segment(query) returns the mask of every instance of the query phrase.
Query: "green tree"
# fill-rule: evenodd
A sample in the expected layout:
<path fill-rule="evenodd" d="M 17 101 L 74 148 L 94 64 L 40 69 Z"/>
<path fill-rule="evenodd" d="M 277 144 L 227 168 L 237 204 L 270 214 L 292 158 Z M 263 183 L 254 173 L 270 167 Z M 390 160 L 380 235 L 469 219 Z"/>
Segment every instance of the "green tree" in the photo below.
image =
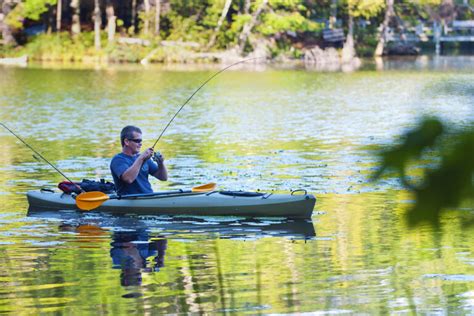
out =
<path fill-rule="evenodd" d="M 185 41 L 194 41 L 203 44 L 205 43 L 207 35 L 207 29 L 203 23 L 203 19 L 205 16 L 206 10 L 209 5 L 207 1 L 189 0 L 190 1 L 178 0 L 170 0 L 169 5 L 169 11 L 165 14 L 163 11 L 162 16 L 163 22 L 167 27 L 162 30 L 165 36 L 168 40 Z"/>
<path fill-rule="evenodd" d="M 263 36 L 273 36 L 290 31 L 291 32 L 299 33 L 319 31 L 321 29 L 321 25 L 307 18 L 309 11 L 307 7 L 303 5 L 303 1 L 290 1 L 274 0 L 269 3 L 271 9 L 263 15 L 261 24 L 257 29 Z"/>
<path fill-rule="evenodd" d="M 474 198 L 474 127 L 461 130 L 454 130 L 436 118 L 424 118 L 418 126 L 406 133 L 399 144 L 380 152 L 381 166 L 374 176 L 374 179 L 378 179 L 385 173 L 391 170 L 396 171 L 404 187 L 413 192 L 415 199 L 415 204 L 408 214 L 409 224 L 416 224 L 422 221 L 429 221 L 437 226 L 442 211 L 449 208 L 458 207 L 464 202 Z M 428 156 L 438 158 L 436 164 L 424 168 L 423 176 L 416 182 L 408 176 L 412 163 L 419 163 Z"/>
<path fill-rule="evenodd" d="M 354 19 L 364 18 L 365 19 L 371 19 L 376 17 L 382 13 L 385 8 L 385 0 L 347 0 L 343 3 L 346 7 L 347 17 L 347 32 L 346 41 L 343 48 L 342 55 L 343 62 L 350 63 L 356 55 L 355 50 L 354 27 Z"/>
<path fill-rule="evenodd" d="M 208 49 L 212 47 L 215 43 L 216 38 L 229 11 L 230 7 L 232 3 L 232 0 L 225 0 L 225 2 L 223 6 L 221 14 L 214 28 L 214 30 L 208 43 L 206 47 Z M 217 4 L 221 1 L 216 1 Z"/>
<path fill-rule="evenodd" d="M 9 46 L 13 46 L 17 44 L 16 40 L 13 35 L 13 31 L 11 26 L 9 24 L 7 19 L 11 12 L 13 11 L 15 4 L 13 1 L 0 1 L 0 28 L 2 32 L 3 33 L 1 33 L 4 44 Z"/>
<path fill-rule="evenodd" d="M 244 7 L 244 11 L 235 17 L 231 29 L 234 33 L 238 43 L 239 51 L 243 52 L 245 45 L 252 47 L 257 40 L 264 38 L 276 43 L 280 47 L 284 48 L 290 46 L 291 42 L 288 38 L 288 33 L 301 36 L 306 33 L 316 32 L 322 29 L 322 24 L 314 22 L 311 18 L 311 7 L 301 0 L 271 0 L 267 1 L 258 1 L 254 3 L 248 8 Z"/>
<path fill-rule="evenodd" d="M 23 20 L 28 19 L 36 21 L 40 19 L 43 13 L 47 12 L 52 5 L 56 5 L 57 0 L 25 0 L 19 2 L 11 12 L 10 11 L 6 18 L 6 23 L 12 27 L 18 29 L 23 29 Z"/>
<path fill-rule="evenodd" d="M 382 13 L 386 6 L 385 0 L 347 0 L 348 10 L 350 15 L 356 18 L 362 17 L 368 19 L 372 18 Z"/>

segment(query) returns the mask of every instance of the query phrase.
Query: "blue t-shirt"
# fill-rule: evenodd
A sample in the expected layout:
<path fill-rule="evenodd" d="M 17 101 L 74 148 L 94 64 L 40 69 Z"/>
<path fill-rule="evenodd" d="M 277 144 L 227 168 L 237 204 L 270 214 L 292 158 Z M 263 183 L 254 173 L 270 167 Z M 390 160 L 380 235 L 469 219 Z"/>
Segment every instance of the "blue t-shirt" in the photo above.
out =
<path fill-rule="evenodd" d="M 116 188 L 118 194 L 123 195 L 128 194 L 151 193 L 153 192 L 151 185 L 148 179 L 148 175 L 156 173 L 158 170 L 158 166 L 150 159 L 144 162 L 138 174 L 136 179 L 130 184 L 128 184 L 121 179 L 122 174 L 129 168 L 130 168 L 137 158 L 138 158 L 139 154 L 133 156 L 129 156 L 123 153 L 120 153 L 113 157 L 110 166 L 111 172 L 113 177 Z"/>

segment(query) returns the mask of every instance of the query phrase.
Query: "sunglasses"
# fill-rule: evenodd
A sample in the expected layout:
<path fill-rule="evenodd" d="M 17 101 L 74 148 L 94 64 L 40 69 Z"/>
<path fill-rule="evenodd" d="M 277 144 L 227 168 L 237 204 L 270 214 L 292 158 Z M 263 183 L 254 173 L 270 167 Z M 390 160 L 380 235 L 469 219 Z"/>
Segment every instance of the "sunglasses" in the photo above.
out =
<path fill-rule="evenodd" d="M 127 139 L 130 141 L 137 143 L 142 143 L 142 139 Z"/>

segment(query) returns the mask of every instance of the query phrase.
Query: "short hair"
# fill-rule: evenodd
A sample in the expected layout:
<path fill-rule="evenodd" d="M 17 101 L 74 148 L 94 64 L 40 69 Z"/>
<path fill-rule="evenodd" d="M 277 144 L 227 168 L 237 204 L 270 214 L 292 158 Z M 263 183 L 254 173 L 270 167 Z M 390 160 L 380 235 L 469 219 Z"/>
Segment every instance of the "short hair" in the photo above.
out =
<path fill-rule="evenodd" d="M 128 125 L 123 128 L 121 132 L 120 137 L 122 148 L 124 145 L 124 140 L 127 139 L 132 139 L 133 137 L 133 132 L 136 132 L 142 134 L 142 131 L 138 127 L 130 125 Z"/>

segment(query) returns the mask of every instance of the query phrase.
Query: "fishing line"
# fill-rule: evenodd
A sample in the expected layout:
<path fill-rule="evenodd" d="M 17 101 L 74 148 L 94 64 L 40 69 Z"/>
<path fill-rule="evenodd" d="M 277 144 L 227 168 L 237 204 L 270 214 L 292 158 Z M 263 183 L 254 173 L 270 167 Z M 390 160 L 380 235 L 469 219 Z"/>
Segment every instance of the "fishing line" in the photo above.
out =
<path fill-rule="evenodd" d="M 252 60 L 263 58 L 266 57 L 254 57 L 239 61 L 228 66 L 220 70 L 211 76 L 200 85 L 191 95 L 178 110 L 164 128 L 155 142 L 151 148 L 154 149 L 154 148 L 165 132 L 174 120 L 184 107 L 194 96 L 198 92 L 210 81 L 218 75 L 228 69 L 236 65 Z M 2 126 L 19 140 L 26 146 L 38 156 L 33 156 L 36 160 L 39 157 L 61 175 L 70 182 L 74 184 L 83 191 L 80 187 L 62 172 L 55 166 L 51 163 L 42 155 L 4 124 L 0 122 L 1 127 Z"/>
<path fill-rule="evenodd" d="M 252 58 L 248 58 L 232 64 L 220 70 L 214 74 L 201 84 L 198 89 L 195 90 L 192 94 L 179 109 L 165 127 L 151 148 L 154 149 L 154 148 L 163 135 L 167 129 L 171 124 L 176 117 L 188 102 L 192 99 L 194 95 L 210 81 L 215 77 L 226 70 L 234 66 L 248 61 L 263 58 L 267 58 L 265 57 L 254 57 Z"/>
<path fill-rule="evenodd" d="M 16 134 L 9 128 L 4 124 L 0 122 L 0 125 L 4 127 L 7 130 L 37 155 L 37 156 L 33 155 L 34 158 L 38 160 L 38 156 L 39 157 L 49 165 L 66 179 L 70 182 L 74 184 L 83 192 L 79 185 L 78 185 L 70 179 L 62 172 L 55 166 L 51 163 L 42 155 L 31 146 L 27 143 L 19 136 Z"/>

